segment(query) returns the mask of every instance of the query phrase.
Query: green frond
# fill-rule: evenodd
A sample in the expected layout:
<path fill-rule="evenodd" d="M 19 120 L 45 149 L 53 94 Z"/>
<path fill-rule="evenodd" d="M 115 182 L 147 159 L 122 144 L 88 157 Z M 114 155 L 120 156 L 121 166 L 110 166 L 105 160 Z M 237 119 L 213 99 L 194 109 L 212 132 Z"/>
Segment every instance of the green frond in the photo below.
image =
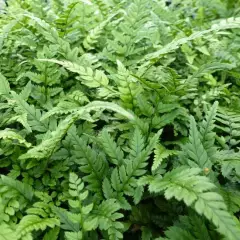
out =
<path fill-rule="evenodd" d="M 84 182 L 85 181 L 89 183 L 88 188 L 93 191 L 101 192 L 101 188 L 102 182 L 107 173 L 108 167 L 108 165 L 104 157 L 104 156 L 101 155 L 95 150 L 89 146 L 87 146 L 86 141 L 82 138 L 77 137 L 75 134 L 74 128 L 70 130 L 68 134 L 71 139 L 74 148 L 73 153 L 73 159 L 76 163 L 80 165 L 80 170 L 85 174 L 87 175 L 83 177 Z"/>
<path fill-rule="evenodd" d="M 206 192 L 200 194 L 197 201 L 196 202 L 194 207 L 199 214 L 203 214 L 206 218 L 213 222 L 217 229 L 222 235 L 226 236 L 227 239 L 235 239 L 237 240 L 239 238 L 240 230 L 240 226 L 236 219 L 227 211 L 227 208 L 224 202 L 222 197 L 218 194 L 213 192 Z"/>
<path fill-rule="evenodd" d="M 226 186 L 220 189 L 220 192 L 223 198 L 225 203 L 226 203 L 228 210 L 232 213 L 237 213 L 240 207 L 240 193 L 238 189 L 234 188 L 230 185 L 231 186 Z"/>
<path fill-rule="evenodd" d="M 28 148 L 31 147 L 31 143 L 28 143 L 22 136 L 11 129 L 5 128 L 4 130 L 0 130 L 0 139 L 3 139 L 12 140 L 13 144 L 16 144 L 23 145 Z"/>
<path fill-rule="evenodd" d="M 202 169 L 197 168 L 179 167 L 165 174 L 163 178 L 157 177 L 150 183 L 149 188 L 150 192 L 160 192 L 165 191 L 164 194 L 167 199 L 174 197 L 179 201 L 183 200 L 186 204 L 188 206 L 192 205 L 198 198 L 198 194 L 208 190 L 214 189 L 215 185 L 211 183 L 209 179 L 203 176 L 198 176 Z"/>
<path fill-rule="evenodd" d="M 167 240 L 167 239 L 172 240 L 193 240 L 197 239 L 193 237 L 189 231 L 188 233 L 188 231 L 176 226 L 172 226 L 174 227 L 171 227 L 166 231 L 165 232 L 166 237 L 162 238 L 158 238 L 154 240 L 162 240 L 166 239 Z"/>
<path fill-rule="evenodd" d="M 189 215 L 190 216 L 181 216 L 180 215 L 179 220 L 175 225 L 182 228 L 183 229 L 187 230 L 194 238 L 194 239 L 205 240 L 211 240 L 211 232 L 208 230 L 207 221 L 204 219 L 205 218 L 194 213 L 190 212 Z"/>
<path fill-rule="evenodd" d="M 83 41 L 83 45 L 86 50 L 90 50 L 94 48 L 94 46 L 97 42 L 104 29 L 104 28 L 107 24 L 109 21 L 110 20 L 106 20 L 102 22 L 99 25 L 94 28 L 90 30 L 89 34 L 87 35 Z"/>
<path fill-rule="evenodd" d="M 11 191 L 13 195 L 14 192 L 12 191 L 18 192 L 16 193 L 20 194 L 28 200 L 28 201 L 32 201 L 33 196 L 34 194 L 34 192 L 31 186 L 25 183 L 21 182 L 17 180 L 15 180 L 7 176 L 1 175 L 0 183 L 0 187 L 2 188 L 1 194 L 3 194 L 8 192 L 10 193 Z"/>
<path fill-rule="evenodd" d="M 96 88 L 100 87 L 107 88 L 109 91 L 110 89 L 108 86 L 109 80 L 103 71 L 97 70 L 95 72 L 89 67 L 86 68 L 81 66 L 76 63 L 75 63 L 68 61 L 61 61 L 53 59 L 39 59 L 39 61 L 42 61 L 56 63 L 64 67 L 70 71 L 76 73 L 77 73 L 80 75 L 80 79 L 79 80 L 85 85 L 91 88 Z M 110 90 L 113 92 L 114 94 L 114 90 Z"/>
<path fill-rule="evenodd" d="M 64 12 L 62 13 L 61 14 L 57 20 L 55 21 L 59 29 L 61 29 L 61 35 L 64 36 L 71 31 L 70 30 L 70 29 L 72 25 L 77 19 L 78 17 L 76 13 L 75 12 L 76 8 L 75 8 L 80 2 L 75 1 L 67 6 Z"/>
<path fill-rule="evenodd" d="M 154 156 L 153 164 L 151 170 L 154 171 L 161 165 L 162 161 L 170 156 L 178 154 L 177 153 L 177 151 L 171 150 L 166 149 L 163 145 L 159 144 L 158 144 L 155 149 L 154 152 L 155 155 Z"/>
<path fill-rule="evenodd" d="M 240 229 L 233 216 L 229 213 L 222 197 L 218 193 L 209 191 L 217 187 L 206 177 L 197 175 L 202 171 L 198 168 L 193 168 L 179 167 L 181 168 L 176 168 L 170 172 L 166 173 L 162 179 L 157 176 L 150 184 L 148 189 L 152 192 L 164 192 L 164 196 L 168 199 L 175 197 L 178 201 L 183 200 L 187 206 L 193 206 L 197 213 L 205 216 L 208 220 L 212 221 L 217 228 L 218 231 L 229 239 L 238 239 Z"/>
<path fill-rule="evenodd" d="M 0 226 L 0 239 L 5 240 L 9 240 L 18 239 L 18 237 L 15 231 L 11 229 L 12 228 L 8 225 L 3 223 Z"/>
<path fill-rule="evenodd" d="M 215 129 L 215 123 L 214 125 L 216 115 L 217 113 L 218 102 L 215 102 L 211 109 L 207 112 L 205 118 L 200 126 L 200 134 L 202 139 L 201 140 L 204 148 L 207 152 L 209 157 L 210 157 L 214 154 L 214 150 L 215 134 L 213 131 L 214 127 Z"/>
<path fill-rule="evenodd" d="M 162 55 L 166 54 L 173 51 L 174 50 L 178 49 L 181 45 L 188 43 L 190 41 L 194 40 L 212 32 L 217 32 L 222 30 L 235 28 L 239 28 L 239 23 L 240 19 L 238 18 L 231 18 L 227 19 L 221 20 L 217 23 L 212 25 L 213 26 L 209 29 L 197 32 L 195 32 L 188 37 L 186 37 L 174 40 L 170 43 L 161 48 L 161 49 L 154 52 L 146 55 L 145 60 L 153 60 L 158 58 Z"/>
<path fill-rule="evenodd" d="M 100 135 L 100 140 L 103 147 L 106 153 L 110 158 L 109 161 L 118 166 L 120 166 L 123 164 L 124 160 L 124 154 L 120 147 L 116 144 L 111 136 L 107 131 L 108 130 L 103 130 Z"/>
<path fill-rule="evenodd" d="M 230 149 L 234 146 L 236 146 L 240 141 L 239 136 L 240 138 L 240 132 L 239 134 L 240 126 L 240 116 L 239 112 L 235 111 L 234 111 L 231 109 L 223 108 L 219 108 L 217 113 L 216 122 L 216 128 L 224 132 L 227 135 L 224 137 L 225 141 L 225 146 Z"/>
<path fill-rule="evenodd" d="M 6 78 L 0 73 L 0 95 L 9 95 L 10 91 L 10 86 Z"/>
<path fill-rule="evenodd" d="M 131 140 L 130 147 L 129 158 L 127 159 L 125 164 L 113 170 L 111 176 L 111 183 L 112 187 L 115 192 L 112 192 L 112 197 L 117 199 L 123 208 L 128 208 L 129 205 L 123 195 L 132 196 L 135 202 L 139 202 L 143 193 L 143 189 L 138 187 L 137 182 L 137 178 L 143 176 L 146 172 L 146 166 L 148 165 L 147 161 L 152 151 L 156 144 L 161 133 L 161 131 L 154 135 L 146 146 L 143 138 L 139 130 L 137 128 L 133 135 L 132 142 Z M 109 188 L 108 191 L 109 193 Z"/>
<path fill-rule="evenodd" d="M 239 152 L 235 152 L 232 150 L 224 150 L 217 152 L 215 158 L 216 156 L 217 161 L 220 165 L 223 176 L 229 178 L 233 181 L 237 181 L 239 180 L 240 172 L 240 159 Z M 235 175 L 235 180 L 234 178 Z"/>
<path fill-rule="evenodd" d="M 48 129 L 48 122 L 46 121 L 44 122 L 40 121 L 42 114 L 40 110 L 35 108 L 33 105 L 30 105 L 25 101 L 17 94 L 15 92 L 11 92 L 11 94 L 16 103 L 16 105 L 15 109 L 16 113 L 21 115 L 23 114 L 27 114 L 28 122 L 28 123 L 31 127 L 31 129 L 37 131 L 42 132 L 46 132 Z"/>
<path fill-rule="evenodd" d="M 83 236 L 82 237 L 82 232 L 78 231 L 80 232 L 65 232 L 65 236 L 67 240 L 81 240 Z"/>
<path fill-rule="evenodd" d="M 131 109 L 136 105 L 136 99 L 137 95 L 141 92 L 141 87 L 136 80 L 131 74 L 119 60 L 117 62 L 118 67 L 118 71 L 115 77 L 114 78 L 115 81 L 118 86 L 118 89 L 120 93 L 120 97 L 125 107 Z"/>
<path fill-rule="evenodd" d="M 78 232 L 80 229 L 80 223 L 75 221 L 75 222 L 71 219 L 68 213 L 65 209 L 54 207 L 53 211 L 59 219 L 61 224 L 60 226 L 62 229 L 74 232 Z"/>
<path fill-rule="evenodd" d="M 58 239 L 59 231 L 60 231 L 59 227 L 54 227 L 56 228 L 51 229 L 44 235 L 43 240 L 56 240 Z"/>
<path fill-rule="evenodd" d="M 121 230 L 122 231 L 124 227 L 124 226 L 121 222 L 117 221 L 124 216 L 116 211 L 120 210 L 120 205 L 113 199 L 108 199 L 100 204 L 97 209 L 93 211 L 93 216 L 95 216 L 98 220 L 98 224 L 100 229 L 103 230 L 107 230 L 109 235 L 109 239 L 111 240 L 116 239 L 122 239 L 123 237 Z"/>
<path fill-rule="evenodd" d="M 75 119 L 71 114 L 69 117 L 68 117 L 60 123 L 55 131 L 51 132 L 50 137 L 49 137 L 41 142 L 39 145 L 35 146 L 29 150 L 28 151 L 28 152 L 20 156 L 22 157 L 19 158 L 24 159 L 34 158 L 37 159 L 48 158 L 57 150 L 59 142 L 60 142 L 67 132 L 68 130 L 72 125 Z"/>
<path fill-rule="evenodd" d="M 20 222 L 17 227 L 16 232 L 18 236 L 22 237 L 29 233 L 33 231 L 40 230 L 44 231 L 47 227 L 54 228 L 54 227 L 59 225 L 59 221 L 57 219 L 53 218 L 41 218 L 35 215 L 26 215 L 28 216 L 24 216 Z"/>
<path fill-rule="evenodd" d="M 211 169 L 212 165 L 212 163 L 208 156 L 207 152 L 204 147 L 202 142 L 201 141 L 201 136 L 197 128 L 196 121 L 191 115 L 190 120 L 190 128 L 189 143 L 186 144 L 183 148 L 184 153 L 187 154 L 182 158 L 189 158 L 183 160 L 187 164 L 192 167 L 199 167 L 203 169 L 206 168 Z"/>

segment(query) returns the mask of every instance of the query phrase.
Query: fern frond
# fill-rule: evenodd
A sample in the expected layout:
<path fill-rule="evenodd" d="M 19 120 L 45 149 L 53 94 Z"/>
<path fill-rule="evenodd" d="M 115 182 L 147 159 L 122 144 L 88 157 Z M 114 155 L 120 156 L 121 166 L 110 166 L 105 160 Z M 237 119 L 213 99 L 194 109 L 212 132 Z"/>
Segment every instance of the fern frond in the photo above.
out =
<path fill-rule="evenodd" d="M 41 132 L 45 132 L 49 129 L 48 127 L 48 123 L 47 121 L 43 122 L 39 120 L 42 116 L 42 114 L 40 110 L 35 108 L 33 105 L 30 105 L 25 101 L 17 94 L 15 92 L 11 92 L 11 94 L 16 102 L 17 106 L 15 108 L 16 113 L 21 114 L 27 114 L 28 120 L 28 122 L 32 129 L 33 130 Z"/>
<path fill-rule="evenodd" d="M 80 223 L 78 222 L 74 222 L 71 220 L 69 214 L 68 216 L 68 211 L 67 211 L 64 209 L 56 207 L 54 207 L 53 210 L 55 214 L 56 214 L 59 219 L 61 223 L 61 227 L 62 229 L 74 232 L 78 232 L 80 229 Z"/>
<path fill-rule="evenodd" d="M 154 240 L 165 240 L 163 239 L 170 240 L 193 240 L 197 239 L 193 237 L 190 232 L 181 228 L 176 226 L 173 226 L 171 227 L 166 231 L 165 232 L 166 237 L 162 238 L 158 238 Z"/>
<path fill-rule="evenodd" d="M 59 227 L 54 227 L 56 228 L 51 229 L 44 235 L 43 240 L 57 240 L 58 238 L 59 233 L 60 229 Z"/>
<path fill-rule="evenodd" d="M 168 199 L 175 197 L 178 201 L 183 200 L 187 206 L 194 206 L 194 208 L 199 214 L 203 214 L 208 220 L 212 221 L 217 228 L 220 233 L 227 237 L 227 239 L 237 240 L 239 235 L 240 230 L 239 226 L 232 215 L 228 212 L 225 204 L 222 197 L 217 193 L 209 191 L 217 187 L 212 183 L 211 183 L 207 177 L 197 175 L 202 171 L 198 168 L 193 168 L 179 167 L 181 168 L 176 168 L 170 172 L 166 173 L 163 178 L 157 177 L 150 183 L 149 188 L 150 192 L 160 192 L 164 191 L 164 196 Z"/>
<path fill-rule="evenodd" d="M 116 144 L 111 136 L 107 131 L 108 130 L 103 130 L 100 135 L 100 139 L 103 147 L 106 153 L 110 158 L 110 162 L 118 166 L 121 166 L 123 163 L 124 154 L 120 147 Z"/>
<path fill-rule="evenodd" d="M 85 140 L 76 136 L 74 128 L 72 128 L 68 133 L 74 148 L 73 153 L 73 159 L 76 163 L 80 165 L 80 170 L 87 175 L 83 177 L 84 182 L 85 181 L 89 183 L 88 188 L 93 191 L 101 192 L 101 188 L 102 182 L 107 173 L 108 167 L 108 165 L 104 157 L 94 150 L 94 149 L 87 145 Z"/>
<path fill-rule="evenodd" d="M 136 101 L 137 95 L 141 92 L 141 88 L 139 84 L 138 84 L 136 80 L 131 74 L 120 61 L 117 61 L 118 69 L 118 71 L 114 79 L 117 85 L 118 85 L 118 89 L 120 93 L 120 97 L 125 107 L 131 109 L 136 105 Z"/>
<path fill-rule="evenodd" d="M 82 237 L 82 232 L 78 231 L 80 232 L 65 232 L 65 236 L 67 240 L 81 240 L 83 236 Z"/>
<path fill-rule="evenodd" d="M 216 122 L 216 128 L 221 130 L 222 131 L 228 135 L 226 136 L 225 137 L 225 144 L 227 148 L 231 149 L 232 147 L 237 145 L 240 141 L 240 113 L 231 109 L 223 108 L 219 108 L 217 113 Z"/>
<path fill-rule="evenodd" d="M 98 224 L 100 229 L 103 230 L 107 230 L 109 235 L 110 240 L 118 239 L 122 239 L 123 236 L 121 232 L 123 230 L 124 226 L 121 222 L 117 221 L 124 216 L 116 211 L 120 210 L 120 205 L 113 199 L 109 199 L 107 200 L 102 202 L 97 209 L 93 211 L 93 216 L 95 216 L 98 220 Z"/>
<path fill-rule="evenodd" d="M 220 21 L 219 23 L 213 24 L 211 28 L 209 29 L 193 33 L 193 34 L 188 37 L 181 38 L 176 40 L 174 40 L 170 43 L 166 45 L 162 48 L 159 50 L 152 53 L 146 55 L 145 60 L 153 60 L 158 58 L 162 55 L 166 54 L 173 51 L 174 50 L 178 49 L 181 45 L 188 43 L 190 41 L 194 40 L 212 32 L 217 32 L 222 30 L 235 28 L 239 28 L 239 26 L 240 18 L 228 18 L 230 19 L 225 19 Z"/>
<path fill-rule="evenodd" d="M 230 177 L 236 175 L 236 176 L 235 182 L 238 178 L 239 180 L 240 174 L 240 160 L 239 151 L 237 152 L 232 151 L 234 150 L 224 150 L 222 151 L 217 152 L 215 158 L 216 156 L 217 161 L 220 165 L 223 176 L 231 179 L 233 180 L 235 179 Z"/>
<path fill-rule="evenodd" d="M 76 1 L 68 5 L 64 12 L 62 13 L 56 21 L 57 26 L 61 29 L 61 36 L 65 37 L 64 36 L 69 32 L 69 29 L 74 22 L 75 21 L 79 18 L 78 17 L 74 12 L 76 5 L 80 3 Z"/>
<path fill-rule="evenodd" d="M 70 115 L 58 125 L 57 129 L 51 133 L 50 137 L 44 140 L 38 145 L 32 148 L 26 153 L 20 156 L 22 157 L 19 158 L 24 159 L 34 158 L 36 159 L 49 158 L 57 149 L 59 143 L 65 135 L 70 127 L 71 127 L 75 120 L 75 118 L 71 115 Z"/>
<path fill-rule="evenodd" d="M 154 154 L 154 159 L 153 164 L 151 169 L 153 170 L 151 171 L 154 171 L 159 167 L 163 160 L 169 157 L 169 156 L 177 154 L 177 151 L 171 150 L 166 149 L 165 147 L 159 144 L 158 144 L 155 149 L 154 152 L 155 156 Z"/>
<path fill-rule="evenodd" d="M 0 226 L 0 239 L 5 240 L 9 240 L 18 239 L 18 237 L 15 231 L 11 229 L 12 228 L 8 225 L 3 223 Z"/>
<path fill-rule="evenodd" d="M 0 139 L 5 139 L 12 140 L 14 144 L 20 144 L 26 146 L 27 148 L 31 147 L 31 143 L 29 143 L 20 135 L 11 129 L 5 128 L 7 129 L 1 130 L 0 131 Z"/>
<path fill-rule="evenodd" d="M 212 165 L 212 163 L 209 158 L 207 154 L 207 151 L 205 150 L 203 145 L 201 141 L 201 136 L 197 128 L 196 122 L 194 118 L 191 115 L 190 120 L 190 128 L 189 143 L 186 144 L 183 148 L 184 153 L 187 154 L 182 158 L 186 158 L 186 156 L 190 159 L 186 160 L 182 160 L 185 161 L 186 161 L 187 164 L 192 167 L 199 167 L 203 169 L 206 168 L 211 169 Z"/>
<path fill-rule="evenodd" d="M 4 75 L 3 76 L 0 72 L 0 95 L 9 95 L 10 91 L 10 86 L 7 80 Z"/>
<path fill-rule="evenodd" d="M 215 126 L 214 124 L 216 115 L 217 114 L 218 102 L 215 102 L 210 110 L 206 113 L 206 117 L 205 118 L 202 122 L 200 126 L 200 129 L 201 141 L 205 150 L 206 150 L 210 158 L 214 153 L 214 146 L 215 134 L 213 131 L 213 130 Z"/>
<path fill-rule="evenodd" d="M 228 209 L 231 213 L 235 213 L 239 211 L 240 205 L 240 193 L 238 189 L 234 188 L 230 185 L 231 186 L 226 186 L 220 189 L 220 192 L 223 198 L 225 203 L 226 203 Z"/>
<path fill-rule="evenodd" d="M 110 20 L 104 20 L 106 21 L 102 21 L 99 25 L 94 28 L 90 30 L 89 34 L 87 35 L 83 41 L 83 45 L 86 50 L 90 50 L 94 48 L 94 46 L 97 42 L 101 35 L 103 31 L 105 26 L 106 26 L 109 21 Z"/>
<path fill-rule="evenodd" d="M 78 118 L 83 118 L 88 115 L 91 111 L 98 111 L 102 109 L 105 110 L 110 110 L 119 114 L 129 119 L 130 120 L 134 120 L 135 118 L 135 116 L 118 105 L 114 103 L 101 101 L 93 101 L 88 104 L 82 107 L 74 108 L 76 109 L 71 109 L 71 112 L 73 112 L 73 116 L 77 115 Z M 60 114 L 62 113 L 61 105 L 60 108 L 56 107 L 51 110 L 44 115 L 42 116 L 41 121 L 45 120 L 46 119 L 55 114 Z M 62 112 L 64 113 L 68 110 L 66 110 Z"/>
<path fill-rule="evenodd" d="M 108 85 L 109 81 L 107 77 L 104 73 L 103 71 L 97 70 L 95 72 L 89 67 L 86 68 L 81 66 L 76 63 L 73 63 L 69 61 L 61 61 L 53 59 L 39 59 L 37 60 L 42 61 L 56 63 L 68 69 L 69 71 L 77 73 L 80 75 L 80 81 L 85 85 L 91 88 L 96 88 L 101 87 L 106 88 L 114 93 L 114 92 L 115 91 L 110 88 L 108 88 Z"/>
<path fill-rule="evenodd" d="M 154 135 L 146 146 L 145 146 L 143 137 L 138 129 L 136 129 L 133 136 L 130 146 L 130 151 L 129 158 L 127 159 L 125 164 L 120 167 L 113 170 L 111 176 L 111 184 L 114 191 L 112 197 L 115 197 L 119 202 L 123 208 L 129 206 L 123 196 L 125 194 L 134 198 L 136 202 L 140 197 L 143 192 L 140 187 L 135 193 L 137 187 L 137 178 L 144 175 L 146 172 L 146 166 L 148 165 L 147 160 L 152 151 L 156 144 L 161 133 L 161 131 Z"/>
<path fill-rule="evenodd" d="M 45 230 L 47 227 L 54 228 L 54 227 L 59 225 L 59 221 L 57 219 L 53 218 L 41 218 L 35 215 L 26 215 L 28 216 L 24 216 L 18 225 L 16 231 L 17 235 L 22 237 L 31 232 L 35 230 Z"/>
<path fill-rule="evenodd" d="M 25 183 L 23 183 L 17 180 L 15 180 L 7 176 L 1 175 L 0 184 L 0 186 L 2 189 L 1 193 L 14 191 L 18 193 L 19 193 L 27 199 L 27 200 L 32 201 L 32 200 L 34 193 L 34 192 L 31 186 Z"/>

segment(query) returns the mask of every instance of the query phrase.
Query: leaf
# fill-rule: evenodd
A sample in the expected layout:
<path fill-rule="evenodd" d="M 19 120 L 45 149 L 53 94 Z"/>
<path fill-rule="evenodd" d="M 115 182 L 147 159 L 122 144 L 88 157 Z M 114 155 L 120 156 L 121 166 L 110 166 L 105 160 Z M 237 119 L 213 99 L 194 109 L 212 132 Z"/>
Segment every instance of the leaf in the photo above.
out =
<path fill-rule="evenodd" d="M 177 152 L 173 150 L 169 150 L 167 149 L 163 146 L 159 144 L 160 145 L 157 145 L 154 151 L 154 155 L 155 154 L 153 163 L 152 167 L 152 171 L 155 171 L 161 164 L 164 159 L 172 155 L 175 155 Z"/>
<path fill-rule="evenodd" d="M 27 147 L 27 148 L 31 147 L 31 143 L 29 143 L 20 135 L 15 132 L 11 129 L 7 129 L 7 128 L 4 130 L 0 130 L 0 138 L 5 139 L 12 140 L 14 144 L 21 144 Z"/>
<path fill-rule="evenodd" d="M 6 78 L 0 73 L 0 95 L 9 95 L 10 91 L 10 86 Z"/>
<path fill-rule="evenodd" d="M 43 240 L 56 240 L 58 239 L 58 235 L 60 230 L 58 227 L 54 227 L 56 228 L 51 229 L 44 235 Z"/>
<path fill-rule="evenodd" d="M 23 183 L 17 180 L 15 180 L 7 176 L 1 175 L 0 186 L 6 186 L 11 189 L 16 191 L 23 195 L 24 197 L 30 201 L 32 201 L 32 200 L 34 193 L 34 192 L 31 186 L 26 183 Z"/>
<path fill-rule="evenodd" d="M 17 235 L 15 231 L 11 229 L 12 228 L 8 225 L 4 223 L 3 222 L 0 226 L 0 239 L 4 240 L 8 240 L 17 239 Z"/>

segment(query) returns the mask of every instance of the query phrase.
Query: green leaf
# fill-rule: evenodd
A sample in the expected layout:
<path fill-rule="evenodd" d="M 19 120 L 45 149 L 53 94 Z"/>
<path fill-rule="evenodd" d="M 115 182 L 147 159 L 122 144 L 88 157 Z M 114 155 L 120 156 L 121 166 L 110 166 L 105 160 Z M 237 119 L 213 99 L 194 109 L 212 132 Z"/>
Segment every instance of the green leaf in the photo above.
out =
<path fill-rule="evenodd" d="M 10 86 L 6 78 L 0 73 L 0 95 L 9 95 L 10 91 Z"/>

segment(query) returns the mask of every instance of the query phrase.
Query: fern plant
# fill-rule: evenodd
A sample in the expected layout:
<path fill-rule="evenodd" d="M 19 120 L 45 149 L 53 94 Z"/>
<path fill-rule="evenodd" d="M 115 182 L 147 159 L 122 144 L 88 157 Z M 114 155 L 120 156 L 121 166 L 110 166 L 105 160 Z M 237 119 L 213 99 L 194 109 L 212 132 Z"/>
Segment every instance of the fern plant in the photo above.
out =
<path fill-rule="evenodd" d="M 87 240 L 104 239 L 108 240 L 127 239 L 158 240 L 163 239 L 216 240 L 221 239 L 238 240 L 240 235 L 239 215 L 240 211 L 240 160 L 239 156 L 240 108 L 239 36 L 240 8 L 238 1 L 174 0 L 170 1 L 124 0 L 33 0 L 8 0 L 5 6 L 0 6 L 0 157 L 0 239 Z"/>

